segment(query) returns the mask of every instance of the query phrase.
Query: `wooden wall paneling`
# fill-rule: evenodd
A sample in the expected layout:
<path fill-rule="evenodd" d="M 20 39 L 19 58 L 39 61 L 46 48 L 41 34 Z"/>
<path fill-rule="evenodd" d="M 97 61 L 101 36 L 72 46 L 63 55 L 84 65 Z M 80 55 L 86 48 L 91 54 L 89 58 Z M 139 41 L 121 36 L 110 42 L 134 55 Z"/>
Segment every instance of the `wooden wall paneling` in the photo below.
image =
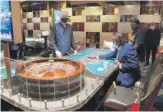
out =
<path fill-rule="evenodd" d="M 22 43 L 22 26 L 21 23 L 22 25 L 21 20 L 21 14 L 20 16 L 21 12 L 20 5 L 20 1 L 11 1 L 11 9 L 12 21 L 13 31 L 14 43 Z"/>

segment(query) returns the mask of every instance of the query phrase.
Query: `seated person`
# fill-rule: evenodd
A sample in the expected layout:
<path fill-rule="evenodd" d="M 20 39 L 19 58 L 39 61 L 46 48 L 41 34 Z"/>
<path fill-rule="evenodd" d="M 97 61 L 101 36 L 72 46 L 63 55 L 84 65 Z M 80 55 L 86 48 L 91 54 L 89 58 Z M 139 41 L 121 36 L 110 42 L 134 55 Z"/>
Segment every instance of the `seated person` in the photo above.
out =
<path fill-rule="evenodd" d="M 108 54 L 101 55 L 98 57 L 96 58 L 103 59 L 108 59 L 108 60 L 112 58 L 116 58 L 115 62 L 116 66 L 117 64 L 119 68 L 119 75 L 117 79 L 120 84 L 121 85 L 125 87 L 130 87 L 134 85 L 136 81 L 140 78 L 139 67 L 139 63 L 136 50 L 135 50 L 131 45 L 124 41 L 123 35 L 120 33 L 116 33 L 113 37 L 113 43 L 114 43 L 116 47 L 114 51 Z"/>

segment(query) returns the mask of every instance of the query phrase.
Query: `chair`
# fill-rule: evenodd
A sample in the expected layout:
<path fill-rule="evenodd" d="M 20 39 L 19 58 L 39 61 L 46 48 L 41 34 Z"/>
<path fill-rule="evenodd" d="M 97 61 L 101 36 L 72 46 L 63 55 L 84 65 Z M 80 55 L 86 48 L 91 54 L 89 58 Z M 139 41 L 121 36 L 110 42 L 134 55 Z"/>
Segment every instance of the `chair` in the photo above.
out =
<path fill-rule="evenodd" d="M 144 86 L 145 87 L 143 91 L 144 94 L 141 100 L 140 101 L 139 109 L 142 110 L 156 110 L 153 106 L 155 102 L 155 100 L 159 91 L 161 87 L 161 85 L 163 81 L 163 72 L 159 62 L 160 62 L 160 58 L 155 61 L 155 62 L 152 66 L 150 71 L 148 73 L 148 77 L 147 75 L 146 80 L 147 81 L 143 80 Z M 130 110 L 131 108 L 132 103 L 135 101 L 136 93 L 135 89 L 120 87 L 121 86 L 117 86 L 115 90 L 115 92 L 112 90 L 107 93 L 104 102 L 104 109 L 107 110 L 112 109 L 124 111 L 125 110 Z"/>

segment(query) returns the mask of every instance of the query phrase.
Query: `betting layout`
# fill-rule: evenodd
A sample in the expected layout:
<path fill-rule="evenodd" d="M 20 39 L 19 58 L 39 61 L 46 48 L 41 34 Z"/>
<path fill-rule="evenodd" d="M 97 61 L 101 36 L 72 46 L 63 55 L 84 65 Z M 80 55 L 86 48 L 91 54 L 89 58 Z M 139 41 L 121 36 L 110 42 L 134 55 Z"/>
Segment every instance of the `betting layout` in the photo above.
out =
<path fill-rule="evenodd" d="M 104 49 L 88 48 L 90 49 L 86 49 L 82 51 L 75 55 L 71 55 L 67 56 L 67 58 L 75 60 L 79 60 L 85 64 L 86 69 L 95 75 L 103 75 L 107 68 L 108 68 L 114 64 L 114 60 L 101 60 L 94 58 L 87 58 L 90 57 L 96 57 L 100 55 L 106 54 L 112 52 L 109 50 Z"/>
<path fill-rule="evenodd" d="M 101 55 L 106 54 L 110 52 L 109 50 L 99 49 L 96 50 L 96 51 L 87 55 L 86 55 L 80 59 L 83 63 L 88 63 L 95 64 L 99 62 L 100 61 L 96 58 L 88 58 L 91 57 L 96 57 Z"/>

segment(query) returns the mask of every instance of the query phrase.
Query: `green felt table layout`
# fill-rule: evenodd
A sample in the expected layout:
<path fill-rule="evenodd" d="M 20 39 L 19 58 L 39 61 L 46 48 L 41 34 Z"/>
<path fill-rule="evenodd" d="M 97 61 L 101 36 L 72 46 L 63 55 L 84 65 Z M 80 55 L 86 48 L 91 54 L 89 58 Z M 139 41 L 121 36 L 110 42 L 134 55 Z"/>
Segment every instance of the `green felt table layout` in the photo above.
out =
<path fill-rule="evenodd" d="M 7 77 L 6 67 L 5 66 L 1 66 L 0 69 L 0 79 L 6 79 Z M 15 69 L 11 69 L 10 73 L 11 71 L 11 75 L 12 77 L 15 76 Z"/>
<path fill-rule="evenodd" d="M 81 60 L 85 65 L 87 70 L 96 75 L 100 75 L 101 77 L 105 72 L 106 70 L 114 64 L 114 60 L 106 60 L 90 59 L 86 57 L 93 56 L 98 56 L 102 54 L 110 53 L 110 50 L 100 49 L 90 48 L 88 49 L 87 49 L 83 51 L 82 51 L 75 55 L 71 55 L 67 56 L 67 58 L 77 60 Z"/>

